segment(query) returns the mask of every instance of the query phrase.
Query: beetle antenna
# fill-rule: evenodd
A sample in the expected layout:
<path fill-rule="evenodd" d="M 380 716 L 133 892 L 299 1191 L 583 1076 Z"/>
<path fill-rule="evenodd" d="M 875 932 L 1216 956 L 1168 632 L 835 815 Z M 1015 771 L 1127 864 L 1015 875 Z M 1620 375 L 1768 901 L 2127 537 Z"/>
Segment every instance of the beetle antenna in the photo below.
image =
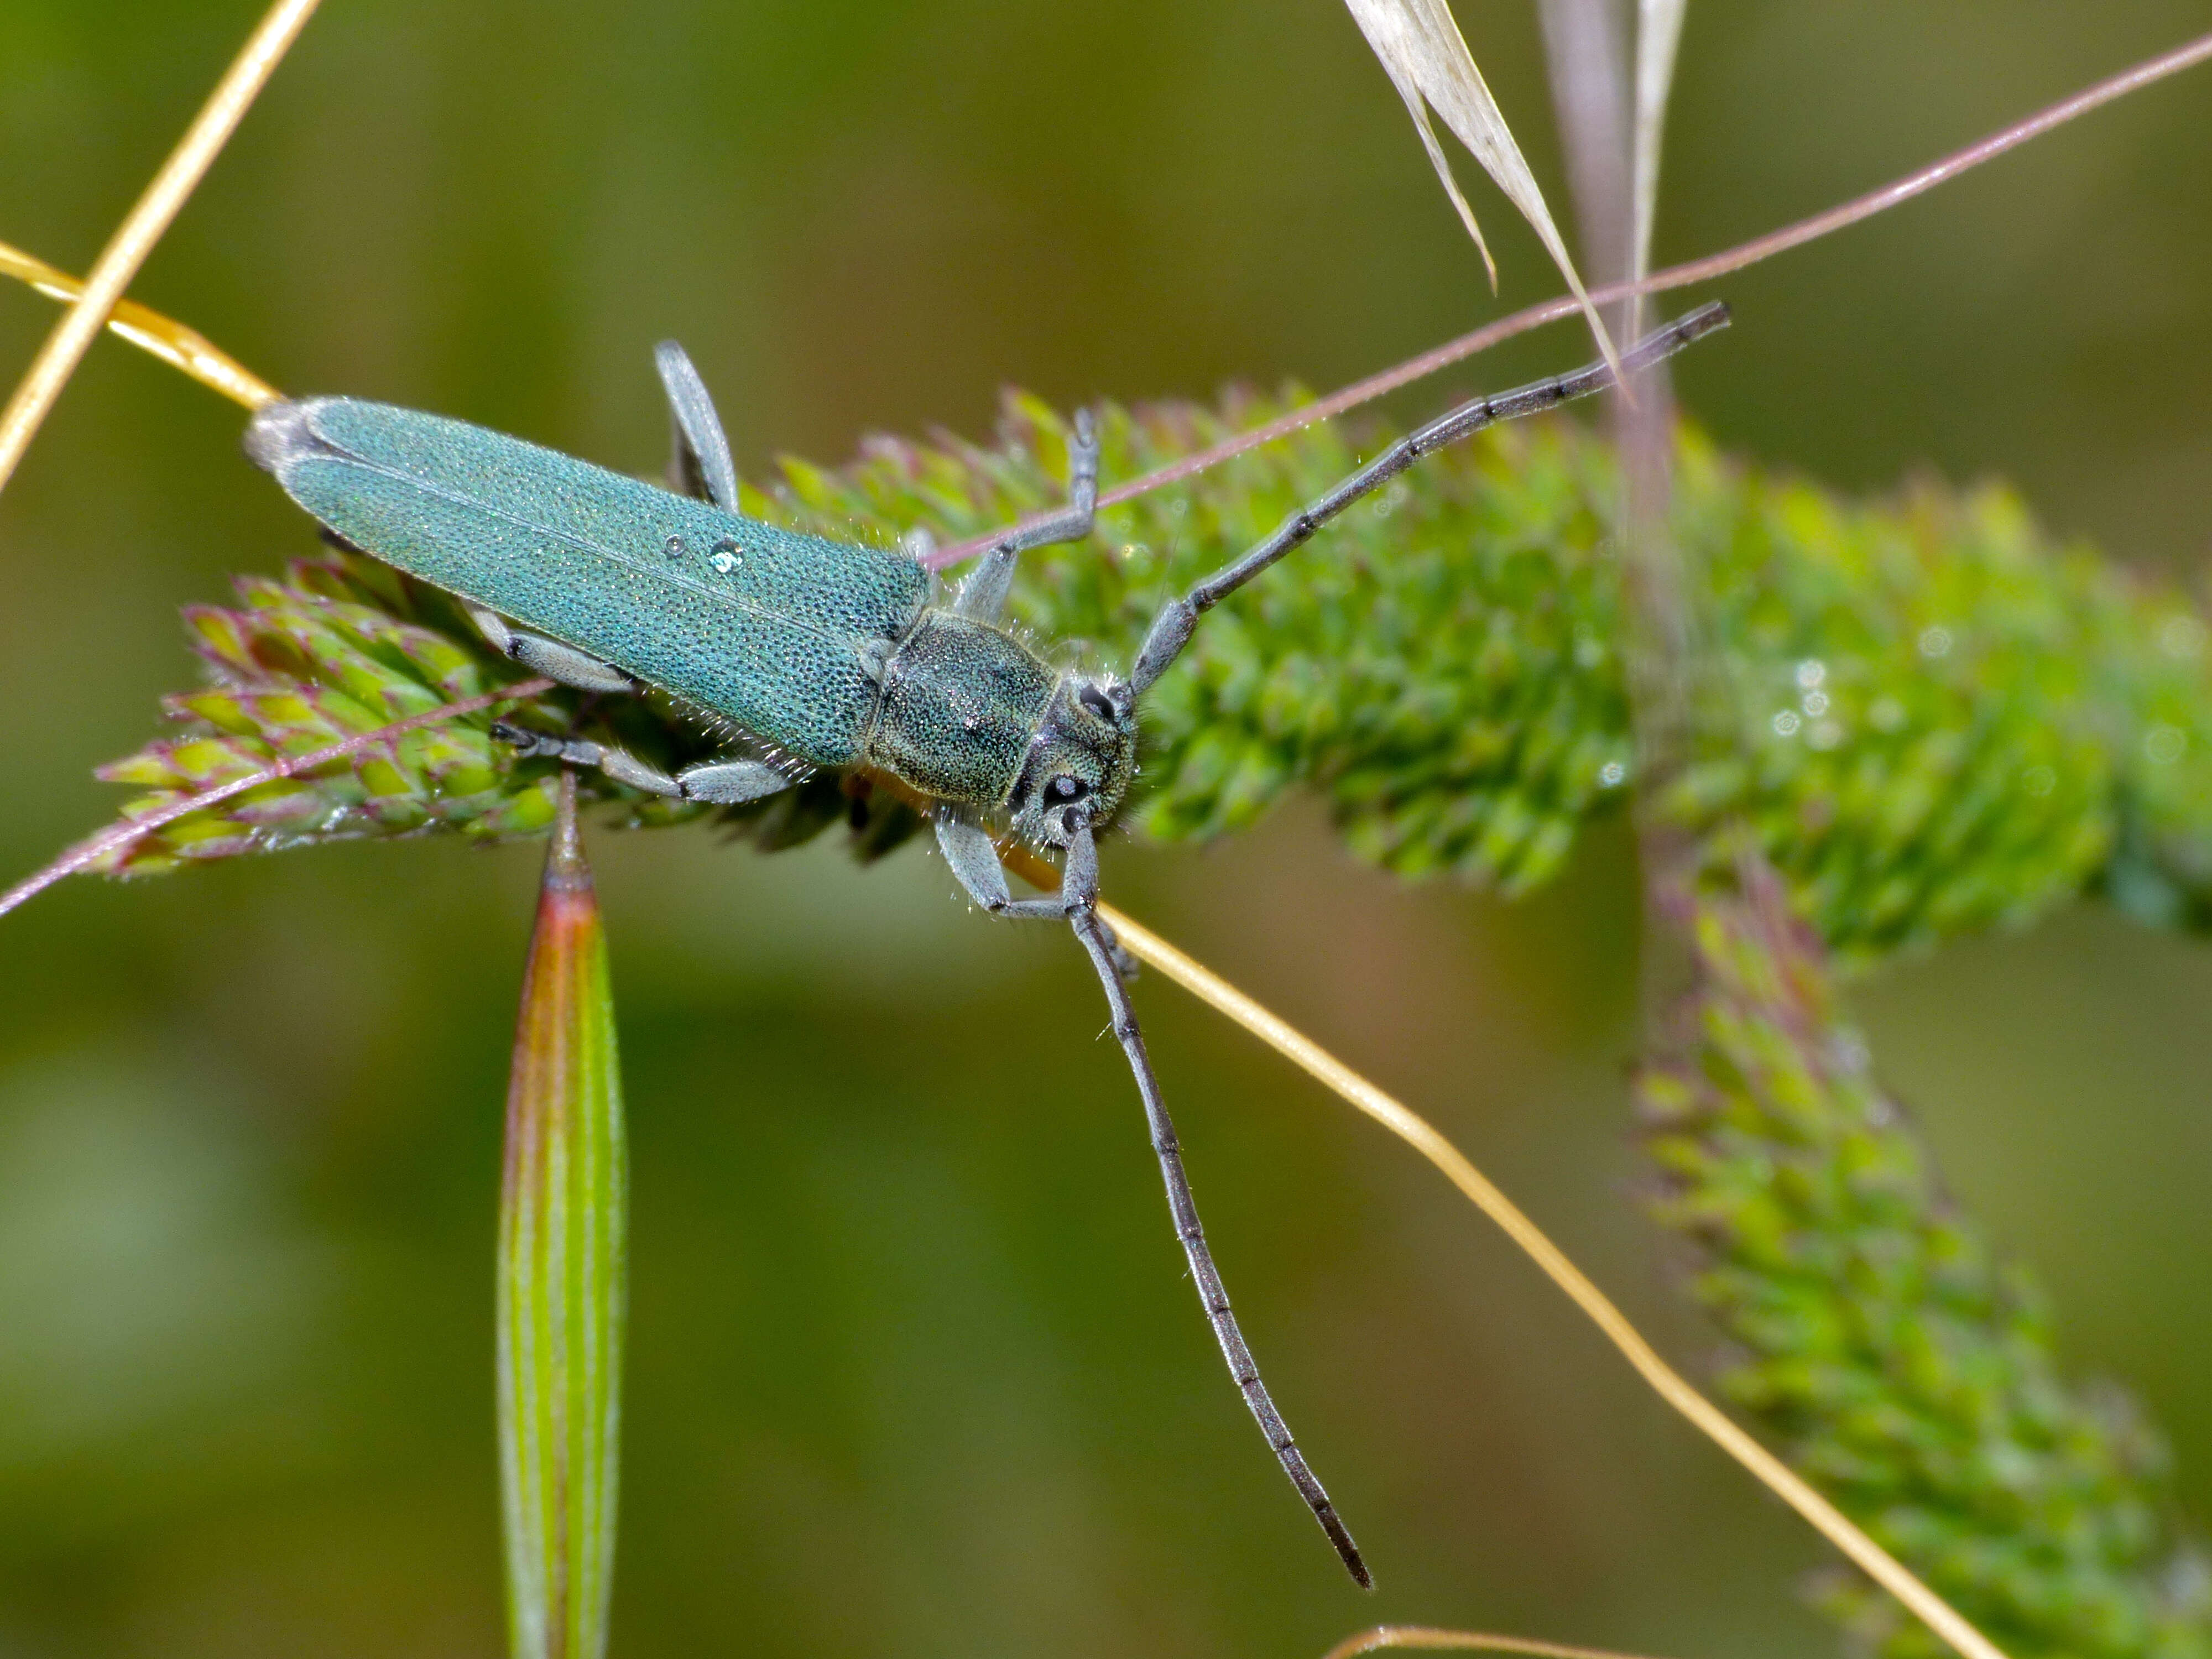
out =
<path fill-rule="evenodd" d="M 1126 986 L 1116 969 L 1109 936 L 1090 903 L 1073 908 L 1068 917 L 1091 960 L 1111 1008 L 1114 1033 L 1122 1048 L 1138 1086 L 1166 1187 L 1170 1211 L 1208 1319 L 1238 1389 L 1286 1474 L 1324 1530 L 1352 1577 L 1364 1589 L 1373 1589 L 1372 1577 L 1354 1540 L 1296 1443 L 1259 1375 L 1258 1368 L 1235 1319 L 1224 1284 L 1204 1237 L 1173 1124 L 1165 1109 Z"/>
<path fill-rule="evenodd" d="M 1576 371 L 1465 403 L 1403 438 L 1289 518 L 1255 547 L 1160 608 L 1127 678 L 1139 696 L 1150 689 L 1187 646 L 1202 615 L 1298 546 L 1351 506 L 1387 484 L 1424 457 L 1488 426 L 1540 412 L 1614 385 L 1618 378 L 1611 364 L 1598 362 Z M 1712 301 L 1651 332 L 1621 355 L 1621 372 L 1632 375 L 1674 354 L 1704 336 L 1729 325 L 1729 312 L 1725 303 Z"/>

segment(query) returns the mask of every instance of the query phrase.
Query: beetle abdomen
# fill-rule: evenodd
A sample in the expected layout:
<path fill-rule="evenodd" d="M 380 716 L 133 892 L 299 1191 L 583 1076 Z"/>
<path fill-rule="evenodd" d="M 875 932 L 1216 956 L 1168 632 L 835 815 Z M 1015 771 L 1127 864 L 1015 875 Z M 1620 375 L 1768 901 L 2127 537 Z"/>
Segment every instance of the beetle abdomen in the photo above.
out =
<path fill-rule="evenodd" d="M 912 628 L 928 595 L 927 573 L 904 556 L 781 530 L 513 438 L 443 417 L 355 399 L 325 398 L 272 405 L 256 415 L 246 447 L 307 511 L 365 552 L 602 659 L 727 719 L 798 758 L 828 768 L 853 764 L 874 717 L 879 689 L 866 667 Z"/>

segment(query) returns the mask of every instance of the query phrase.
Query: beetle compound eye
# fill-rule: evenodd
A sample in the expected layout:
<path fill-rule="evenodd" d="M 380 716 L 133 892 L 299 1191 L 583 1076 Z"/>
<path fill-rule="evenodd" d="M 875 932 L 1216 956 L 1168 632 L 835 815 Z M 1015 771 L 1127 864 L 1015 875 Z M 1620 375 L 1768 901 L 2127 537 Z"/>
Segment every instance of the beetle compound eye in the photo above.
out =
<path fill-rule="evenodd" d="M 1115 718 L 1112 705 L 1103 691 L 1094 685 L 1085 684 L 1077 692 L 1077 701 L 1083 707 L 1099 718 L 1110 722 Z"/>

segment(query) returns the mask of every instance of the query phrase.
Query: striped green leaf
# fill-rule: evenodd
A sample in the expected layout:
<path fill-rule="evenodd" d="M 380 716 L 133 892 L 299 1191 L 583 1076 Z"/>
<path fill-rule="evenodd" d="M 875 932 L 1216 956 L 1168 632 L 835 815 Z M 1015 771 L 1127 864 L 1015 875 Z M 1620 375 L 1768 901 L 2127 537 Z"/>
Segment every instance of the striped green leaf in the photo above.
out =
<path fill-rule="evenodd" d="M 512 1065 L 497 1267 L 498 1401 L 512 1650 L 515 1659 L 598 1659 L 605 1648 L 616 1528 L 621 1360 L 625 1310 L 626 1158 L 616 1032 L 605 941 L 591 878 L 577 834 L 574 782 L 564 781 L 525 980 Z"/>

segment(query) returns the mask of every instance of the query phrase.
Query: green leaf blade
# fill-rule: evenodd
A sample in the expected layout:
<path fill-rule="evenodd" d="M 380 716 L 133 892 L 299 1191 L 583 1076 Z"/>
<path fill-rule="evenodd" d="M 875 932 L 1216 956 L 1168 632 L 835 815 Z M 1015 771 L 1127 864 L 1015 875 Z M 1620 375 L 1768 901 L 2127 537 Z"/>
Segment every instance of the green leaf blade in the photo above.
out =
<path fill-rule="evenodd" d="M 523 991 L 510 1078 L 497 1267 L 498 1407 L 512 1653 L 515 1659 L 599 1659 L 605 1649 L 616 1537 L 622 1351 L 626 1310 L 627 1164 L 617 1047 L 605 938 L 569 790 L 565 790 L 549 854 Z"/>

